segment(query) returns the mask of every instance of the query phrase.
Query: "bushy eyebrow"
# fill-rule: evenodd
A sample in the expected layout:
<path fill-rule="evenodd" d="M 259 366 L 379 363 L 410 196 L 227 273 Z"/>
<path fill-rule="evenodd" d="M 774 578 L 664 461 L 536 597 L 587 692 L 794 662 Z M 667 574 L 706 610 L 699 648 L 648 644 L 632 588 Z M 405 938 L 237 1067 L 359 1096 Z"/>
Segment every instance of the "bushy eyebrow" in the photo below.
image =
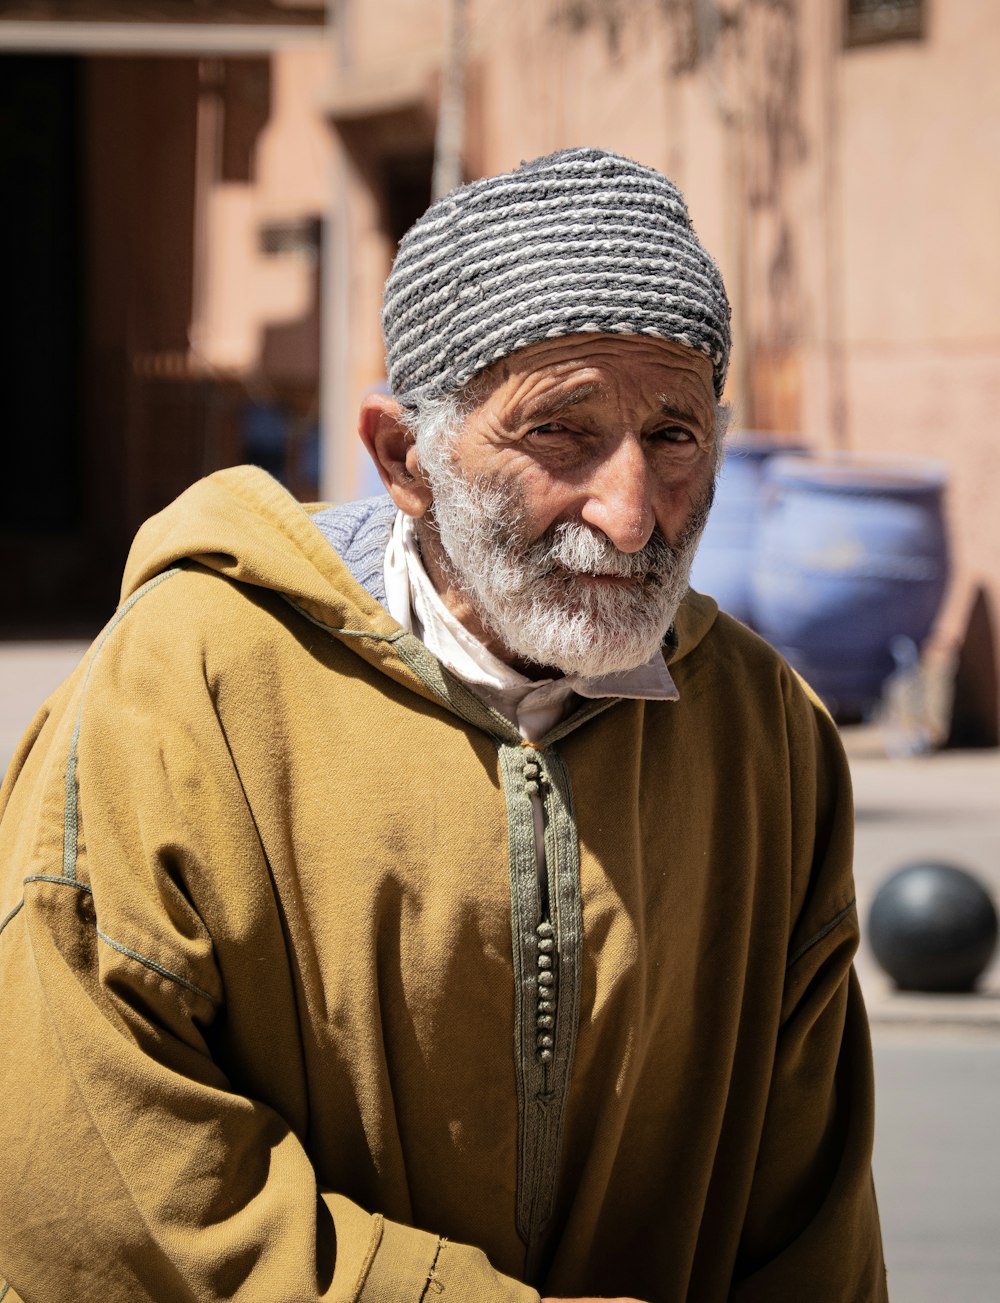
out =
<path fill-rule="evenodd" d="M 661 415 L 670 419 L 697 424 L 704 424 L 704 415 L 699 416 L 691 407 L 678 404 L 675 400 L 661 396 L 659 410 Z"/>
<path fill-rule="evenodd" d="M 518 425 L 527 422 L 534 424 L 541 424 L 562 412 L 582 404 L 605 389 L 601 384 L 585 382 L 568 390 L 536 399 L 528 398 L 516 406 L 512 414 L 514 423 Z"/>
<path fill-rule="evenodd" d="M 528 424 L 536 425 L 543 424 L 562 413 L 584 403 L 595 396 L 601 396 L 607 392 L 607 386 L 597 382 L 585 382 L 568 389 L 535 399 L 529 397 L 515 407 L 512 413 L 512 420 L 515 425 Z M 706 426 L 707 417 L 705 413 L 699 415 L 692 406 L 678 402 L 675 396 L 659 395 L 659 414 L 664 418 L 698 426 Z"/>

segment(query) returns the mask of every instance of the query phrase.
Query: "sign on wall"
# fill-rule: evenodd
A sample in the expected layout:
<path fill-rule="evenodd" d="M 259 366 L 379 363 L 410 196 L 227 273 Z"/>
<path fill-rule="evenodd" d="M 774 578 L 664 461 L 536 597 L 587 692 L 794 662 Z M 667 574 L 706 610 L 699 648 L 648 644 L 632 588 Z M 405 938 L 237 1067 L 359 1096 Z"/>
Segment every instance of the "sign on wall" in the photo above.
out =
<path fill-rule="evenodd" d="M 924 0 L 847 0 L 845 18 L 844 43 L 849 46 L 902 38 L 920 38 L 924 33 Z"/>

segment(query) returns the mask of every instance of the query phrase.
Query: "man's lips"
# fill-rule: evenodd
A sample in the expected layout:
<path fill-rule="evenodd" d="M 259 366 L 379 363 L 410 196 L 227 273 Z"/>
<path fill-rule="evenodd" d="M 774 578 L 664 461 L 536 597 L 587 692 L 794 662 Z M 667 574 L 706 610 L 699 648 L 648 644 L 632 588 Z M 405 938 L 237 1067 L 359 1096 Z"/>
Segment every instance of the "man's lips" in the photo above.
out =
<path fill-rule="evenodd" d="M 648 575 L 632 575 L 626 576 L 614 573 L 604 573 L 572 571 L 557 567 L 548 572 L 548 577 L 560 579 L 568 583 L 601 585 L 630 586 L 640 585 L 646 582 Z"/>

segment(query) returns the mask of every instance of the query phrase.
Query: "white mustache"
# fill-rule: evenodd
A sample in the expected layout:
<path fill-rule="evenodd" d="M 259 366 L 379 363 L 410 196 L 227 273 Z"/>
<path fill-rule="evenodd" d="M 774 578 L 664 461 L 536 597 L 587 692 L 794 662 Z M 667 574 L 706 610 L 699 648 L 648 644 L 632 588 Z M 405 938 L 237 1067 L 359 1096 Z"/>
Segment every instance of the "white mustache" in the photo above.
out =
<path fill-rule="evenodd" d="M 662 581 L 673 559 L 673 550 L 656 529 L 641 550 L 635 553 L 623 552 L 604 536 L 577 522 L 562 522 L 526 549 L 521 561 L 531 580 L 545 578 L 558 570 L 566 572 L 565 578 L 570 582 L 576 575 L 605 576 L 625 579 Z"/>

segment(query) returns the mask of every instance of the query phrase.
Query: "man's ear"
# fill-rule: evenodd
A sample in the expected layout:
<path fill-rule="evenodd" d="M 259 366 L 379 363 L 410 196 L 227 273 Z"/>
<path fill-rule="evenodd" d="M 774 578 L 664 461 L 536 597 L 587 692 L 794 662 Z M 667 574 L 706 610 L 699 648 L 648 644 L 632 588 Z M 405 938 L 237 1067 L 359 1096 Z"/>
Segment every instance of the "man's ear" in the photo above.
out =
<path fill-rule="evenodd" d="M 426 513 L 432 501 L 431 491 L 420 469 L 412 432 L 408 428 L 401 406 L 391 397 L 375 392 L 364 399 L 360 409 L 358 430 L 361 438 L 395 504 L 408 515 L 417 519 Z"/>

